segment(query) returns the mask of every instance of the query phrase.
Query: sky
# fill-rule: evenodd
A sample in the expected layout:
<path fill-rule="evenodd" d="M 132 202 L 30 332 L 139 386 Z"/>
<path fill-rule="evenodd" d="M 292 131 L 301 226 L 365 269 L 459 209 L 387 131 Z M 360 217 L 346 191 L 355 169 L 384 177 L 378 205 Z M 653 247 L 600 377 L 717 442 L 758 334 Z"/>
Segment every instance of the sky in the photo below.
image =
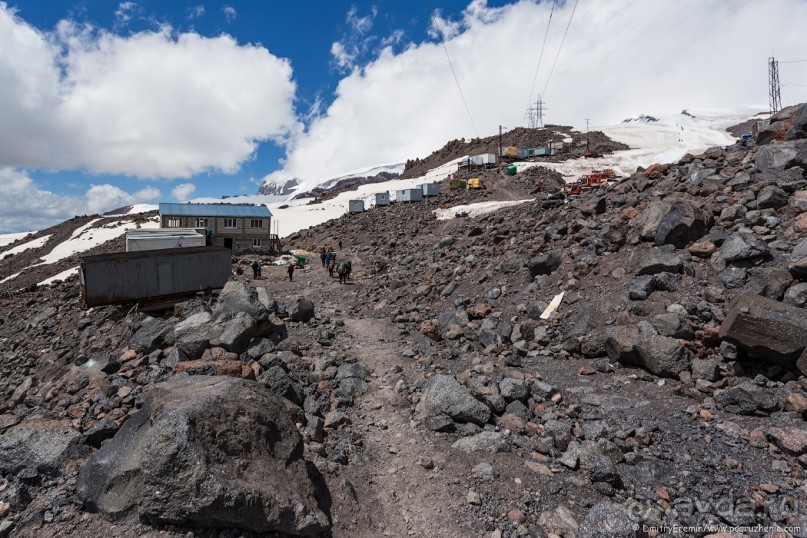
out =
<path fill-rule="evenodd" d="M 296 178 L 308 185 L 356 169 L 425 156 L 451 139 L 493 135 L 502 124 L 507 129 L 526 125 L 525 110 L 540 97 L 545 103 L 545 122 L 583 127 L 588 117 L 592 126 L 611 124 L 639 114 L 672 115 L 684 110 L 713 113 L 759 112 L 768 109 L 768 57 L 779 59 L 783 105 L 807 101 L 807 35 L 797 22 L 807 20 L 807 0 L 533 0 L 397 1 L 234 2 L 0 0 L 0 233 L 40 229 L 77 215 L 102 212 L 125 205 L 255 193 L 262 182 Z"/>

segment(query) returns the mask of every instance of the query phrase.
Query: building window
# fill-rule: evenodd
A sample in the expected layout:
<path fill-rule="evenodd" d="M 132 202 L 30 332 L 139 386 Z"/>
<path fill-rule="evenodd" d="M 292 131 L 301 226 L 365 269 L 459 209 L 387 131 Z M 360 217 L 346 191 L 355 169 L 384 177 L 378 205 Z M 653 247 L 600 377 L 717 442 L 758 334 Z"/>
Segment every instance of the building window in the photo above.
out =
<path fill-rule="evenodd" d="M 236 219 L 234 218 L 225 218 L 224 221 L 224 228 L 236 228 Z"/>
<path fill-rule="evenodd" d="M 260 248 L 261 246 L 261 238 L 253 238 L 253 248 Z"/>
<path fill-rule="evenodd" d="M 168 218 L 167 221 L 167 227 L 172 228 L 177 228 L 181 227 L 181 218 Z"/>
<path fill-rule="evenodd" d="M 208 224 L 208 219 L 204 218 L 197 218 L 195 221 L 195 228 L 206 228 Z"/>
<path fill-rule="evenodd" d="M 250 224 L 251 228 L 263 228 L 263 219 L 252 219 Z"/>

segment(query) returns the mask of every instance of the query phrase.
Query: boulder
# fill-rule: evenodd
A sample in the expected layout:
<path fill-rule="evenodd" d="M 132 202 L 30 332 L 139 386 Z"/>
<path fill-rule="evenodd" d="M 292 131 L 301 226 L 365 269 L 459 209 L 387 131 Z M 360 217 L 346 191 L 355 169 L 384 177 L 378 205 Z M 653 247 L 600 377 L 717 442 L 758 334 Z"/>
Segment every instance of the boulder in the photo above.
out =
<path fill-rule="evenodd" d="M 500 394 L 509 402 L 516 400 L 525 400 L 529 395 L 529 385 L 523 380 L 508 378 L 503 378 L 498 385 Z"/>
<path fill-rule="evenodd" d="M 562 263 L 563 256 L 562 251 L 553 251 L 539 255 L 530 259 L 527 265 L 529 272 L 533 278 L 539 275 L 548 275 L 555 271 Z"/>
<path fill-rule="evenodd" d="M 459 422 L 471 422 L 481 426 L 487 423 L 490 418 L 490 409 L 484 404 L 473 397 L 452 375 L 436 375 L 428 381 L 425 389 L 423 405 L 427 413 L 431 415 L 446 415 Z"/>
<path fill-rule="evenodd" d="M 477 434 L 467 437 L 462 438 L 455 442 L 452 447 L 465 453 L 480 452 L 497 453 L 510 452 L 510 446 L 508 442 L 502 438 L 499 433 L 490 431 L 484 431 Z"/>
<path fill-rule="evenodd" d="M 173 345 L 174 341 L 174 333 L 171 324 L 153 317 L 147 316 L 139 325 L 130 339 L 129 347 L 140 353 L 147 355 L 151 353 L 152 351 Z"/>
<path fill-rule="evenodd" d="M 807 319 L 803 309 L 754 294 L 743 294 L 737 300 L 721 324 L 719 334 L 721 338 L 745 350 L 750 356 L 787 367 L 793 367 L 800 354 L 807 346 Z"/>
<path fill-rule="evenodd" d="M 658 334 L 649 322 L 643 321 L 635 326 L 625 326 L 609 327 L 606 332 L 606 339 L 605 348 L 610 361 L 618 361 L 624 364 L 641 366 L 657 376 L 676 378 L 681 372 L 689 369 L 693 357 L 691 352 L 681 344 L 676 339 Z"/>
<path fill-rule="evenodd" d="M 288 400 L 298 406 L 302 406 L 305 398 L 303 388 L 293 379 L 288 374 L 282 367 L 275 365 L 269 367 L 259 375 L 257 381 L 271 392 Z"/>
<path fill-rule="evenodd" d="M 674 249 L 664 247 L 660 248 L 656 247 L 651 249 L 643 255 L 639 262 L 638 266 L 637 275 L 653 275 L 662 272 L 680 273 L 683 267 L 683 264 Z"/>
<path fill-rule="evenodd" d="M 580 523 L 578 531 L 579 538 L 633 538 L 645 535 L 639 531 L 638 517 L 625 506 L 605 500 L 599 502 L 592 507 Z"/>
<path fill-rule="evenodd" d="M 365 379 L 366 374 L 363 366 L 359 363 L 345 363 L 339 366 L 336 377 L 339 384 L 334 394 L 340 399 L 347 401 L 352 402 L 354 398 L 363 394 L 367 389 L 367 385 Z"/>
<path fill-rule="evenodd" d="M 728 262 L 736 262 L 761 257 L 766 257 L 771 254 L 765 242 L 752 232 L 748 231 L 738 231 L 729 236 L 721 246 L 719 250 L 721 257 Z"/>
<path fill-rule="evenodd" d="M 175 340 L 175 346 L 185 355 L 191 359 L 200 359 L 203 353 L 210 345 L 211 339 L 216 339 L 221 333 L 220 329 L 214 327 L 212 323 L 212 316 L 209 312 L 203 311 L 192 315 L 186 319 L 176 324 L 174 328 Z"/>
<path fill-rule="evenodd" d="M 660 246 L 670 244 L 678 248 L 684 248 L 690 243 L 696 241 L 705 235 L 707 231 L 711 226 L 711 215 L 695 207 L 687 202 L 677 202 L 671 205 L 670 211 L 662 218 L 655 235 L 655 245 Z"/>
<path fill-rule="evenodd" d="M 672 203 L 667 201 L 660 201 L 656 200 L 648 204 L 647 206 L 634 221 L 634 225 L 638 228 L 639 234 L 642 239 L 649 241 L 654 239 L 659 226 L 664 218 L 672 207 Z"/>
<path fill-rule="evenodd" d="M 262 302 L 257 289 L 251 285 L 244 282 L 236 281 L 231 280 L 227 282 L 219 295 L 217 303 L 213 313 L 217 317 L 228 315 L 234 315 L 240 312 L 246 313 L 256 321 L 262 321 L 268 319 L 270 314 L 270 307 L 273 302 L 269 297 L 264 287 L 263 292 L 264 297 Z"/>
<path fill-rule="evenodd" d="M 789 194 L 782 189 L 774 185 L 768 185 L 761 190 L 757 196 L 756 205 L 757 209 L 765 209 L 770 208 L 777 209 L 787 205 L 789 198 Z"/>
<path fill-rule="evenodd" d="M 755 167 L 761 172 L 766 172 L 772 169 L 781 169 L 797 155 L 798 151 L 796 147 L 792 142 L 788 143 L 776 142 L 778 143 L 771 144 L 759 149 L 756 154 L 754 160 Z"/>
<path fill-rule="evenodd" d="M 256 337 L 257 325 L 255 319 L 245 312 L 239 312 L 222 324 L 220 319 L 217 324 L 221 326 L 221 335 L 218 340 L 219 344 L 228 351 L 239 354 L 245 351 L 255 335 Z"/>
<path fill-rule="evenodd" d="M 807 307 L 807 283 L 799 283 L 787 289 L 784 295 L 783 303 L 784 303 L 799 307 L 803 309 Z M 807 315 L 806 311 L 801 315 Z"/>
<path fill-rule="evenodd" d="M 289 317 L 294 321 L 307 322 L 313 318 L 315 314 L 314 304 L 309 300 L 302 298 L 296 298 L 291 304 L 288 309 Z"/>
<path fill-rule="evenodd" d="M 753 415 L 759 413 L 769 413 L 781 409 L 785 398 L 780 390 L 761 387 L 748 380 L 736 386 L 717 392 L 714 397 L 715 401 L 722 406 L 727 412 L 742 415 Z"/>
<path fill-rule="evenodd" d="M 795 140 L 807 138 L 807 106 L 802 105 L 799 111 L 796 115 L 792 127 L 787 132 L 785 136 L 785 140 Z"/>
<path fill-rule="evenodd" d="M 320 536 L 328 532 L 330 523 L 327 511 L 330 502 L 324 481 L 315 469 L 303 459 L 303 442 L 285 401 L 254 382 L 218 377 L 181 377 L 156 385 L 149 394 L 143 407 L 126 422 L 112 440 L 89 458 L 80 470 L 76 492 L 88 509 L 115 520 L 131 514 L 156 525 L 177 525 L 207 528 L 235 528 L 256 533 L 280 533 L 303 536 Z"/>
<path fill-rule="evenodd" d="M 82 443 L 82 437 L 67 420 L 56 420 L 37 418 L 31 418 L 23 421 L 0 436 L 0 471 L 3 475 L 14 474 L 26 468 L 33 468 L 39 473 L 51 476 L 60 476 L 69 460 L 85 456 L 89 449 Z"/>
<path fill-rule="evenodd" d="M 467 313 L 464 308 L 452 308 L 441 312 L 438 317 L 438 323 L 440 331 L 444 334 L 451 326 L 456 325 L 461 327 L 466 325 L 469 321 Z"/>

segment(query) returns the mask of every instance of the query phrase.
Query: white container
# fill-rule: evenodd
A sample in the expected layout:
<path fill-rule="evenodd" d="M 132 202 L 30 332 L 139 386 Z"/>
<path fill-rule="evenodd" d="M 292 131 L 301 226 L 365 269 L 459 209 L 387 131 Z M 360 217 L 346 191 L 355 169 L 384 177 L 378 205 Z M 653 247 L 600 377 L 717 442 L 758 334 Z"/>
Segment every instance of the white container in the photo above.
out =
<path fill-rule="evenodd" d="M 205 236 L 193 230 L 183 229 L 161 229 L 145 229 L 127 230 L 125 234 L 126 246 L 126 252 L 134 252 L 154 250 L 195 247 L 205 247 Z"/>
<path fill-rule="evenodd" d="M 440 193 L 440 187 L 439 183 L 426 183 L 419 185 L 422 191 L 422 196 L 438 196 Z"/>
<path fill-rule="evenodd" d="M 401 202 L 409 202 L 422 201 L 423 193 L 421 189 L 405 189 L 401 190 L 396 190 L 396 201 Z"/>
<path fill-rule="evenodd" d="M 365 205 L 363 200 L 349 200 L 348 209 L 349 213 L 362 213 L 365 209 Z"/>
<path fill-rule="evenodd" d="M 376 206 L 388 206 L 390 202 L 390 197 L 389 192 L 385 192 L 381 193 L 375 193 L 375 202 Z"/>

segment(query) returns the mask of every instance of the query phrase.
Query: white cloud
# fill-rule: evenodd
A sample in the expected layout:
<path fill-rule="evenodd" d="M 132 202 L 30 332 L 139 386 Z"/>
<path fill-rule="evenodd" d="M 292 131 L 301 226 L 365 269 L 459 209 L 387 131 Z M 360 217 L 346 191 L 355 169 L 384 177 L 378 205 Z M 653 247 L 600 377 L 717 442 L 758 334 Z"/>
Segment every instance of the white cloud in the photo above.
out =
<path fill-rule="evenodd" d="M 169 28 L 123 36 L 62 20 L 54 33 L 42 33 L 21 20 L 10 7 L 0 1 L 0 50 L 15 52 L 0 55 L 0 166 L 61 170 L 82 168 L 92 172 L 132 175 L 143 178 L 186 178 L 211 169 L 233 174 L 253 154 L 259 141 L 286 137 L 297 126 L 293 106 L 295 86 L 289 61 L 275 57 L 261 46 L 240 44 L 227 34 L 207 39 L 195 33 L 175 33 Z"/>
<path fill-rule="evenodd" d="M 226 5 L 221 9 L 224 14 L 228 22 L 231 22 L 236 19 L 237 15 L 236 9 L 234 7 L 227 5 Z"/>
<path fill-rule="evenodd" d="M 135 2 L 127 1 L 119 4 L 115 12 L 115 17 L 118 23 L 126 23 L 131 19 L 134 12 L 137 8 L 137 4 Z"/>
<path fill-rule="evenodd" d="M 191 183 L 184 183 L 178 185 L 172 189 L 171 193 L 174 198 L 181 202 L 188 201 L 196 189 L 195 185 Z"/>
<path fill-rule="evenodd" d="M 118 187 L 109 184 L 93 185 L 82 195 L 58 195 L 39 186 L 24 172 L 10 168 L 0 168 L 0 233 L 17 231 L 42 229 L 71 218 L 76 215 L 102 213 L 122 206 L 156 201 L 160 196 L 160 191 L 153 187 L 147 187 L 136 192 L 129 193 Z"/>
<path fill-rule="evenodd" d="M 802 0 L 771 0 L 767 2 L 680 0 L 593 0 L 579 3 L 550 81 L 546 83 L 575 2 L 557 2 L 532 101 L 541 93 L 548 107 L 547 122 L 585 127 L 585 117 L 591 117 L 593 126 L 617 122 L 642 112 L 656 114 L 679 113 L 683 108 L 719 111 L 765 110 L 767 106 L 767 58 L 775 48 L 778 59 L 803 59 L 807 44 L 807 35 L 794 27 L 792 21 L 807 20 L 807 3 Z M 267 177 L 271 182 L 293 177 L 309 182 L 368 165 L 395 162 L 429 154 L 450 139 L 475 136 L 441 45 L 437 40 L 410 45 L 398 54 L 385 48 L 368 64 L 358 66 L 340 81 L 331 104 L 289 147 L 284 169 Z M 480 136 L 493 135 L 501 124 L 512 128 L 523 124 L 552 2 L 522 1 L 494 8 L 475 0 L 457 20 L 445 20 L 435 12 L 440 32 L 447 36 L 446 46 Z M 780 78 L 805 83 L 804 64 L 781 64 Z M 336 47 L 331 52 L 348 63 L 352 50 Z M 793 88 L 796 102 L 805 100 Z"/>
<path fill-rule="evenodd" d="M 205 9 L 204 5 L 198 5 L 187 8 L 186 13 L 187 11 L 187 18 L 192 19 L 201 17 L 205 13 Z"/>
<path fill-rule="evenodd" d="M 341 42 L 333 42 L 331 46 L 330 52 L 336 64 L 340 68 L 350 70 L 354 66 L 355 54 L 349 53 Z"/>
<path fill-rule="evenodd" d="M 368 34 L 378 13 L 377 7 L 372 6 L 370 13 L 364 16 L 359 16 L 357 6 L 352 6 L 347 13 L 345 20 L 349 31 L 344 35 L 340 41 L 332 43 L 330 51 L 333 58 L 332 64 L 338 72 L 345 74 L 356 68 L 358 59 L 372 50 L 373 43 L 378 42 L 378 37 Z M 383 46 L 399 42 L 403 32 L 395 31 L 391 37 L 392 41 L 382 40 Z"/>

